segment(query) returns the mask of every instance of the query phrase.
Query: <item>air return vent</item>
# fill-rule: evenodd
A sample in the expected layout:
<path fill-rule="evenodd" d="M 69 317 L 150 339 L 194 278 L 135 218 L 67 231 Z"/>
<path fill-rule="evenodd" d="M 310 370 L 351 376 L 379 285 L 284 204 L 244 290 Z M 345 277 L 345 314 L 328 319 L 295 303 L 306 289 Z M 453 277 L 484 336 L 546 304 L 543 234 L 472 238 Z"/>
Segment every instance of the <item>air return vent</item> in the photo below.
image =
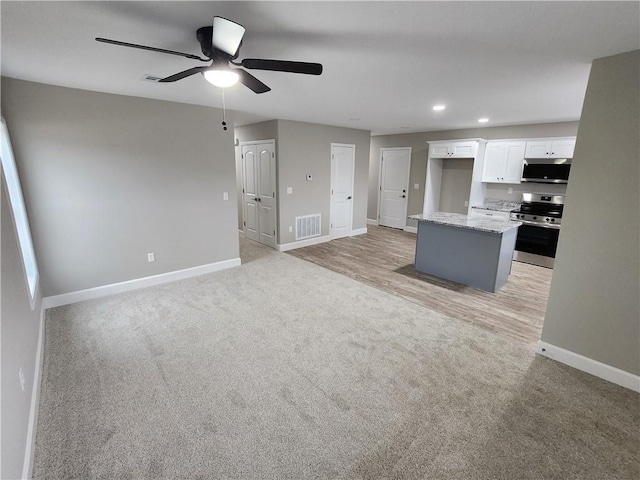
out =
<path fill-rule="evenodd" d="M 321 214 L 312 214 L 314 215 L 299 216 L 295 218 L 296 222 L 295 237 L 296 240 L 300 240 L 309 238 L 319 236 L 321 232 Z"/>
<path fill-rule="evenodd" d="M 162 77 L 157 76 L 149 74 L 144 74 L 141 78 L 141 80 L 146 81 L 155 82 L 157 83 Z"/>

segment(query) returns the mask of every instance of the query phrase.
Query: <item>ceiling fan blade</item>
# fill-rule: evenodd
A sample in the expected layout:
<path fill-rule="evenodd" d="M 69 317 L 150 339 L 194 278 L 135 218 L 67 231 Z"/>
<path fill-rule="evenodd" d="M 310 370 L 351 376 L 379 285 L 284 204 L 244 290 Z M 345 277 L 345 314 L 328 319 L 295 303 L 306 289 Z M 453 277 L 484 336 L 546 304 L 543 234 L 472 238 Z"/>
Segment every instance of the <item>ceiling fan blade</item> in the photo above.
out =
<path fill-rule="evenodd" d="M 211 67 L 205 66 L 200 67 L 194 67 L 190 69 L 180 72 L 165 78 L 159 80 L 158 82 L 174 82 L 203 71 Z"/>
<path fill-rule="evenodd" d="M 239 81 L 254 92 L 258 94 L 265 93 L 271 90 L 268 86 L 249 73 L 243 70 L 237 69 L 233 69 L 233 71 L 239 74 Z"/>
<path fill-rule="evenodd" d="M 186 58 L 208 62 L 211 60 L 202 58 L 196 55 L 164 49 L 135 44 L 124 42 L 103 38 L 98 37 L 94 39 L 99 42 L 121 46 L 136 48 L 145 50 L 174 55 L 181 56 Z"/>
<path fill-rule="evenodd" d="M 212 47 L 223 52 L 224 52 L 233 57 L 236 53 L 239 47 L 245 32 L 245 28 L 239 24 L 222 17 L 215 16 L 213 20 L 212 43 Z"/>
<path fill-rule="evenodd" d="M 246 68 L 251 69 L 266 70 L 316 75 L 320 75 L 323 70 L 322 64 L 316 63 L 275 60 L 259 59 L 254 59 L 250 58 L 242 60 L 240 65 Z"/>

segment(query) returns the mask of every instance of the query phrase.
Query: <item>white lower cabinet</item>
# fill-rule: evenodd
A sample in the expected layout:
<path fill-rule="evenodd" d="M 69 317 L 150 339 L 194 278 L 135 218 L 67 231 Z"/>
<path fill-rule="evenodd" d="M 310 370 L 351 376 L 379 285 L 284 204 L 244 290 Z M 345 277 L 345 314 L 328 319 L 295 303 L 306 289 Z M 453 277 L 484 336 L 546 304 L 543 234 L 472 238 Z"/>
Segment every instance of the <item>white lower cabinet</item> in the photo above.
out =
<path fill-rule="evenodd" d="M 526 142 L 522 141 L 489 141 L 486 145 L 484 164 L 482 178 L 482 182 L 489 183 L 506 183 L 517 184 L 521 183 L 522 170 L 523 168 Z"/>

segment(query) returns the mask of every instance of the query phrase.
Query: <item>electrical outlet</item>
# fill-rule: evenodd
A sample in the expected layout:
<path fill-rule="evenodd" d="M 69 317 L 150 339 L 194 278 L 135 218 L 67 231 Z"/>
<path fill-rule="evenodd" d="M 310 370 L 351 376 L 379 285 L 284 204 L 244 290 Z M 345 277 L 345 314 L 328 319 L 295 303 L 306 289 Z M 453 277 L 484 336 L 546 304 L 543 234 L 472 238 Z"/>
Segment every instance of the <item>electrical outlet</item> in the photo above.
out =
<path fill-rule="evenodd" d="M 508 190 L 508 194 L 513 194 L 513 188 L 509 187 Z"/>
<path fill-rule="evenodd" d="M 22 390 L 23 392 L 25 389 L 25 378 L 22 366 L 19 370 L 19 377 Z"/>
<path fill-rule="evenodd" d="M 288 228 L 289 233 L 292 233 L 293 232 L 293 228 L 294 227 L 290 226 Z"/>
<path fill-rule="evenodd" d="M 469 203 L 470 202 L 466 201 L 464 203 L 464 207 L 468 207 Z"/>
<path fill-rule="evenodd" d="M 151 253 L 148 253 L 148 262 L 155 262 L 155 254 L 153 252 L 149 252 Z"/>
<path fill-rule="evenodd" d="M 228 192 L 223 192 L 223 200 L 226 201 L 229 199 L 229 195 Z"/>

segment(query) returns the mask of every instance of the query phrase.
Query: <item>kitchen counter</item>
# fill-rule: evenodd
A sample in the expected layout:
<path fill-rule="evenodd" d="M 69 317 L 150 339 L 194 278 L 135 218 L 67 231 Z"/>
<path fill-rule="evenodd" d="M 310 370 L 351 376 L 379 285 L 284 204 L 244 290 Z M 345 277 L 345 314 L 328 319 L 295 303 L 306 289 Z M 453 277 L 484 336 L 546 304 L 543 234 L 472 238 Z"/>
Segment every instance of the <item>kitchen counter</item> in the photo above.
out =
<path fill-rule="evenodd" d="M 473 206 L 472 208 L 476 209 L 480 209 L 496 211 L 501 212 L 511 212 L 512 210 L 520 208 L 521 202 L 493 199 L 485 198 L 485 204 Z"/>
<path fill-rule="evenodd" d="M 523 223 L 488 217 L 467 216 L 453 213 L 437 212 L 424 215 L 413 215 L 409 217 L 418 221 L 418 231 L 416 243 L 415 270 L 491 292 L 497 291 L 507 283 L 510 272 L 518 228 Z"/>
<path fill-rule="evenodd" d="M 435 223 L 455 227 L 475 230 L 493 233 L 502 233 L 520 226 L 522 222 L 513 221 L 500 219 L 498 218 L 469 216 L 455 213 L 435 212 L 436 213 L 412 215 L 408 218 L 424 222 Z"/>

